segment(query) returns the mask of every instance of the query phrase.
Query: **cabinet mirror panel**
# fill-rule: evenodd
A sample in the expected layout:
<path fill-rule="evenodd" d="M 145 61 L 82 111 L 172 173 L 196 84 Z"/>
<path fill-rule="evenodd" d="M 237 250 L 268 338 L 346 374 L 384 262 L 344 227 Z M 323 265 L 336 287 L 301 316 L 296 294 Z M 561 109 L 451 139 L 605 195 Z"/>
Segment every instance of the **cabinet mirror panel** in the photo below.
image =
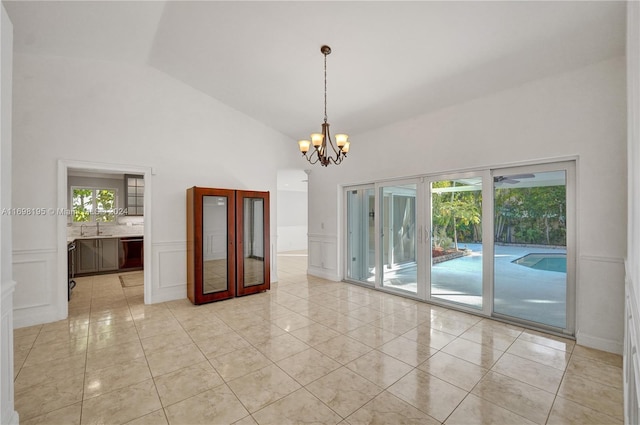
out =
<path fill-rule="evenodd" d="M 265 254 L 264 231 L 264 200 L 261 198 L 244 198 L 244 230 L 243 234 L 244 256 L 244 287 L 259 285 L 264 283 L 264 269 Z"/>
<path fill-rule="evenodd" d="M 228 235 L 227 214 L 228 198 L 224 196 L 203 196 L 202 227 L 202 245 L 203 265 L 202 290 L 203 294 L 209 294 L 228 290 L 228 266 L 227 247 Z"/>

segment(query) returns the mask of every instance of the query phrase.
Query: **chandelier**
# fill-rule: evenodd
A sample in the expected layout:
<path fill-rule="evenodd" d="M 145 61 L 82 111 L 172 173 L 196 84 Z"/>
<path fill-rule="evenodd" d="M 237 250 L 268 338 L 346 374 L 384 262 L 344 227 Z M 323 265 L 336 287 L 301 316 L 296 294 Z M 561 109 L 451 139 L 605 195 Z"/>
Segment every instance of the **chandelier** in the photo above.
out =
<path fill-rule="evenodd" d="M 319 162 L 323 166 L 327 166 L 332 163 L 337 165 L 341 163 L 348 153 L 350 144 L 347 134 L 335 134 L 336 145 L 331 139 L 327 117 L 327 57 L 331 52 L 331 48 L 325 44 L 320 49 L 324 56 L 324 121 L 322 125 L 322 133 L 314 133 L 310 135 L 311 141 L 307 140 L 298 140 L 299 148 L 305 158 L 312 164 Z M 311 154 L 307 156 L 309 149 L 312 144 L 314 149 Z"/>

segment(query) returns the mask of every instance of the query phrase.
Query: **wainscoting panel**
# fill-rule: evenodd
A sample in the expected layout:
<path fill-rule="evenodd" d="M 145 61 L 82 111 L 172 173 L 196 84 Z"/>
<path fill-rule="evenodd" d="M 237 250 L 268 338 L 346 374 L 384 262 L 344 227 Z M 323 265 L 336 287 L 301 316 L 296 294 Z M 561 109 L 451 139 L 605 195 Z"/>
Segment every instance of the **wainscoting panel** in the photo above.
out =
<path fill-rule="evenodd" d="M 152 284 L 152 303 L 156 303 L 179 299 L 186 298 L 186 241 L 178 241 L 176 242 L 169 242 L 153 243 L 152 253 L 153 257 Z"/>
<path fill-rule="evenodd" d="M 337 239 L 336 235 L 309 234 L 308 252 L 309 258 L 309 267 L 308 274 L 335 281 L 341 280 L 339 272 L 337 268 Z"/>
<path fill-rule="evenodd" d="M 640 394 L 638 386 L 640 383 L 640 364 L 638 351 L 640 325 L 640 317 L 638 317 L 638 305 L 633 283 L 627 273 L 626 291 L 625 316 L 625 343 L 623 361 L 623 368 L 625 407 L 625 423 L 630 424 L 637 424 L 640 419 Z"/>
<path fill-rule="evenodd" d="M 617 258 L 589 255 L 581 255 L 579 259 L 577 282 L 577 327 L 576 338 L 578 344 L 614 353 L 622 354 L 623 348 L 624 313 L 622 307 L 625 302 L 625 275 L 624 262 L 622 258 Z"/>
<path fill-rule="evenodd" d="M 0 423 L 5 424 L 18 424 L 18 419 L 17 414 L 14 409 L 14 385 L 13 366 L 14 362 L 13 343 L 13 298 L 15 286 L 15 282 L 10 281 L 0 283 L 1 294 L 0 317 L 0 367 L 3 372 L 0 377 L 0 405 L 9 407 L 10 409 L 2 408 L 2 417 L 0 417 Z"/>
<path fill-rule="evenodd" d="M 14 251 L 12 264 L 13 270 L 13 275 L 16 285 L 13 302 L 14 312 L 14 326 L 17 328 L 64 319 L 65 312 L 61 307 L 56 305 L 58 299 L 57 292 L 64 285 L 51 284 L 58 281 L 56 272 L 57 268 L 57 251 L 52 249 L 42 249 L 38 250 L 26 250 Z M 29 283 L 24 285 L 25 281 Z"/>

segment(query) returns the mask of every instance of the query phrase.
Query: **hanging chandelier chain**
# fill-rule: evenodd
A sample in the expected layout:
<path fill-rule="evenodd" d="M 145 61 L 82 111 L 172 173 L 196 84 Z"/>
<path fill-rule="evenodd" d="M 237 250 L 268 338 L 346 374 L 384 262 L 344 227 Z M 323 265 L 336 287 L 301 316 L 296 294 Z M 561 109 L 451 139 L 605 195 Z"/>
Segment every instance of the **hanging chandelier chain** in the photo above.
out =
<path fill-rule="evenodd" d="M 326 123 L 328 119 L 327 114 L 327 53 L 325 53 L 324 56 L 324 122 Z"/>

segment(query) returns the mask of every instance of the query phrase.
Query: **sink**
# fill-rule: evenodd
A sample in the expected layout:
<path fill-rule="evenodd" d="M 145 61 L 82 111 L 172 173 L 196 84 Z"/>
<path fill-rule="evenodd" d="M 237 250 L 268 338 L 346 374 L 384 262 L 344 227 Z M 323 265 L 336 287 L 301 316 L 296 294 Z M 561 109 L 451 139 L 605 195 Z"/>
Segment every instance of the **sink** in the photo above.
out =
<path fill-rule="evenodd" d="M 114 235 L 112 234 L 101 234 L 99 235 L 86 235 L 75 237 L 77 239 L 90 239 L 107 238 L 114 237 Z"/>

